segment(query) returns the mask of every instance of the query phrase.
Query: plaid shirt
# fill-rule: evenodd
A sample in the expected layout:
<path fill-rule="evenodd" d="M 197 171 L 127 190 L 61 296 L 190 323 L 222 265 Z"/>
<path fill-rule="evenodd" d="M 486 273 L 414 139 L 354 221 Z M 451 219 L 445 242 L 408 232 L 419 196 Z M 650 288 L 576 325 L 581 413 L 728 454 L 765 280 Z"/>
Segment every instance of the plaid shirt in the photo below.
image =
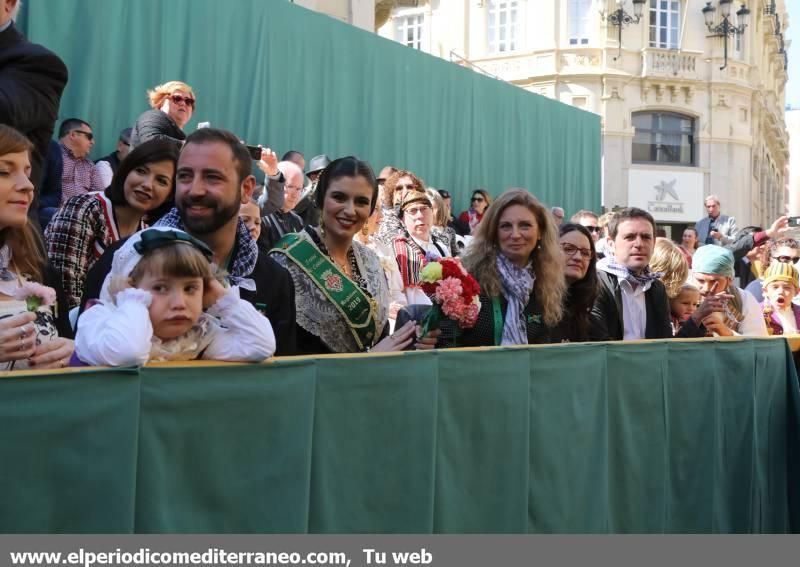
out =
<path fill-rule="evenodd" d="M 108 246 L 120 238 L 112 204 L 103 193 L 91 193 L 71 198 L 58 210 L 45 230 L 45 237 L 50 265 L 61 274 L 69 309 L 79 306 L 83 295 L 87 273 Z"/>
<path fill-rule="evenodd" d="M 62 182 L 62 191 L 61 206 L 64 206 L 69 199 L 75 196 L 84 195 L 89 192 L 94 191 L 101 191 L 105 189 L 105 185 L 102 180 L 101 176 L 94 163 L 85 158 L 76 158 L 72 152 L 64 144 L 60 144 L 63 159 Z"/>

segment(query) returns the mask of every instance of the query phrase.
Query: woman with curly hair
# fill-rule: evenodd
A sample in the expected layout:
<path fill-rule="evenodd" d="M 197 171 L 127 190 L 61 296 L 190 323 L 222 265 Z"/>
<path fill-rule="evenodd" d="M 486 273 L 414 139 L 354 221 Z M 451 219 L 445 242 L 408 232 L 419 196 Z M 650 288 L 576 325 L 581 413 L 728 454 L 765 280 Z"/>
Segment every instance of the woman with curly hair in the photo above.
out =
<path fill-rule="evenodd" d="M 687 261 L 679 246 L 675 244 L 667 238 L 659 237 L 656 241 L 653 254 L 650 261 L 650 269 L 654 272 L 662 274 L 659 278 L 665 286 L 668 299 L 673 299 L 680 293 L 683 285 L 687 281 L 689 274 L 689 266 Z"/>
<path fill-rule="evenodd" d="M 172 141 L 181 146 L 186 137 L 183 129 L 190 120 L 195 109 L 196 100 L 192 87 L 180 81 L 170 81 L 150 89 L 147 93 L 151 109 L 140 115 L 135 124 L 131 135 L 130 144 L 131 149 L 148 140 L 156 139 Z"/>
<path fill-rule="evenodd" d="M 394 172 L 386 179 L 383 188 L 381 205 L 383 209 L 383 216 L 380 223 L 377 238 L 387 244 L 392 244 L 395 238 L 404 233 L 404 225 L 399 216 L 399 207 L 404 195 L 408 191 L 426 193 L 426 187 L 422 180 L 409 171 L 400 169 Z"/>
<path fill-rule="evenodd" d="M 586 227 L 576 223 L 567 223 L 559 227 L 559 242 L 563 256 L 564 268 L 564 275 L 568 288 L 564 308 L 565 314 L 559 327 L 562 338 L 574 342 L 589 341 L 590 313 L 598 292 L 598 280 L 596 271 L 597 255 L 591 233 Z"/>
<path fill-rule="evenodd" d="M 555 225 L 549 213 L 537 199 L 524 189 L 509 189 L 487 209 L 471 244 L 463 258 L 463 265 L 477 280 L 481 288 L 481 308 L 475 328 L 464 330 L 458 340 L 458 346 L 512 345 L 559 342 L 563 339 L 558 330 L 563 312 L 562 306 L 566 291 L 562 254 Z"/>

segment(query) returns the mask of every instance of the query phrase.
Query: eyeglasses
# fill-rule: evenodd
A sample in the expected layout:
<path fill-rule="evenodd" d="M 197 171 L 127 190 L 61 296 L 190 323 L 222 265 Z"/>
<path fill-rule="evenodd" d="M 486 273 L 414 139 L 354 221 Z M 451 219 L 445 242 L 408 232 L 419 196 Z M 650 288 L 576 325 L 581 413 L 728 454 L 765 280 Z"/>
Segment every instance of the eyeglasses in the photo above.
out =
<path fill-rule="evenodd" d="M 784 256 L 773 256 L 773 259 L 777 260 L 779 262 L 784 263 L 788 263 L 797 264 L 800 259 L 800 257 Z"/>
<path fill-rule="evenodd" d="M 566 255 L 572 257 L 577 253 L 579 253 L 583 260 L 590 260 L 592 256 L 592 252 L 591 249 L 585 248 L 580 248 L 568 243 L 562 243 L 561 246 L 562 250 Z"/>
<path fill-rule="evenodd" d="M 84 135 L 89 141 L 93 140 L 93 134 L 94 133 L 81 130 L 75 130 L 71 131 Z"/>
<path fill-rule="evenodd" d="M 480 197 L 473 197 L 471 200 L 471 202 L 484 202 L 485 200 L 484 198 Z"/>
<path fill-rule="evenodd" d="M 600 227 L 596 226 L 586 226 L 585 228 L 591 233 L 600 233 L 602 229 Z"/>
<path fill-rule="evenodd" d="M 188 106 L 194 108 L 195 104 L 195 99 L 177 94 L 170 95 L 170 99 L 176 104 L 184 103 Z"/>
<path fill-rule="evenodd" d="M 419 214 L 425 213 L 432 210 L 431 207 L 424 205 L 420 205 L 422 206 L 408 208 L 404 210 L 404 214 L 407 214 L 413 216 Z"/>

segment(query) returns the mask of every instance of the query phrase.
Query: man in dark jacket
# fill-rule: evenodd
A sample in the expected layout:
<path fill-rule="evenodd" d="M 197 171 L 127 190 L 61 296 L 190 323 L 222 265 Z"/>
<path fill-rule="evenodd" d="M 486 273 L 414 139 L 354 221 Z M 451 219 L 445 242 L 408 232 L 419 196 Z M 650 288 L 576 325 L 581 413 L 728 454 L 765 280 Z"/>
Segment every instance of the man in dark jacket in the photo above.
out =
<path fill-rule="evenodd" d="M 591 339 L 596 340 L 626 340 L 672 338 L 672 334 L 669 304 L 665 287 L 656 274 L 650 271 L 648 265 L 654 249 L 655 237 L 655 222 L 652 216 L 644 210 L 636 208 L 625 208 L 609 224 L 609 244 L 614 255 L 597 262 L 599 292 L 591 314 Z M 712 311 L 722 310 L 722 298 L 709 298 L 682 328 L 679 337 L 705 336 L 705 331 L 701 320 Z"/>
<path fill-rule="evenodd" d="M 42 46 L 28 41 L 16 28 L 13 19 L 19 7 L 18 0 L 0 0 L 0 122 L 13 127 L 25 134 L 35 144 L 31 158 L 32 170 L 31 179 L 37 190 L 40 186 L 43 165 L 58 114 L 61 96 L 68 79 L 67 67 L 59 57 Z M 32 218 L 38 218 L 38 196 L 35 196 L 30 212 Z"/>
<path fill-rule="evenodd" d="M 239 215 L 240 205 L 250 201 L 256 180 L 251 173 L 252 162 L 248 150 L 233 133 L 222 130 L 204 127 L 187 136 L 177 164 L 175 208 L 158 222 L 155 226 L 168 226 L 181 229 L 207 244 L 214 254 L 214 261 L 229 274 L 229 282 L 240 287 L 240 297 L 250 302 L 270 320 L 276 339 L 276 355 L 292 355 L 296 349 L 294 286 L 288 272 L 259 249 Z M 88 274 L 83 309 L 89 300 L 97 298 L 106 275 L 110 272 L 113 254 L 123 241 L 119 241 L 107 249 Z"/>

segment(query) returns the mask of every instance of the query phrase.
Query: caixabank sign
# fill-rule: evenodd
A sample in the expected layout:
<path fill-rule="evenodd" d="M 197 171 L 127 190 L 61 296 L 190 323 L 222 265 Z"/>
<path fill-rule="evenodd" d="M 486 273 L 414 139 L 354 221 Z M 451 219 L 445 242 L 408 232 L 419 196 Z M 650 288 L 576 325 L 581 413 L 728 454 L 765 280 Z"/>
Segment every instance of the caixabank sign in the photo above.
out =
<path fill-rule="evenodd" d="M 663 170 L 632 169 L 629 173 L 629 206 L 638 207 L 648 211 L 652 214 L 656 221 L 663 222 L 695 222 L 703 216 L 703 174 L 699 172 L 690 172 Z"/>

